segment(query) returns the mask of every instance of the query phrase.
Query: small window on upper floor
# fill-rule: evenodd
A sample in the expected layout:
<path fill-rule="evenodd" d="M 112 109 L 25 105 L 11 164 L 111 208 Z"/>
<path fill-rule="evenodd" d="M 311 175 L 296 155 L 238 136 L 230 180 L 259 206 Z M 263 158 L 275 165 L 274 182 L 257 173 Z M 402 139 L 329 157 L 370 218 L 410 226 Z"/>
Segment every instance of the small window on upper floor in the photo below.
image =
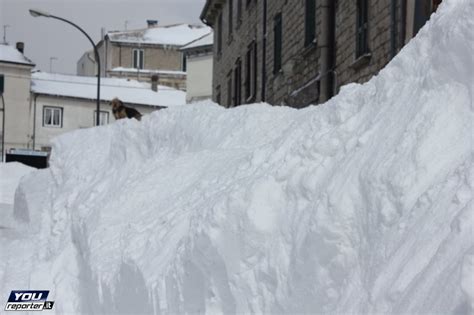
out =
<path fill-rule="evenodd" d="M 308 46 L 314 43 L 316 39 L 316 0 L 305 0 L 305 46 Z"/>
<path fill-rule="evenodd" d="M 46 106 L 43 109 L 43 126 L 45 127 L 49 127 L 62 128 L 63 114 L 63 108 L 60 107 Z"/>
<path fill-rule="evenodd" d="M 272 71 L 276 74 L 281 70 L 282 66 L 282 40 L 283 32 L 282 13 L 279 13 L 275 16 L 274 21 L 274 71 Z"/>
<path fill-rule="evenodd" d="M 183 53 L 182 56 L 182 71 L 185 72 L 187 71 L 187 58 L 186 54 Z"/>
<path fill-rule="evenodd" d="M 218 55 L 220 55 L 222 51 L 222 14 L 220 14 L 217 21 L 217 30 L 216 34 L 217 38 L 217 51 Z"/>
<path fill-rule="evenodd" d="M 216 97 L 215 99 L 217 104 L 221 105 L 221 87 L 219 84 L 216 88 Z"/>
<path fill-rule="evenodd" d="M 356 58 L 360 57 L 368 53 L 369 53 L 368 44 L 368 0 L 357 0 L 357 14 L 356 37 Z"/>
<path fill-rule="evenodd" d="M 228 0 L 228 41 L 230 41 L 232 40 L 233 28 L 233 0 Z"/>
<path fill-rule="evenodd" d="M 237 17 L 236 26 L 237 28 L 241 25 L 242 21 L 242 0 L 237 0 Z"/>
<path fill-rule="evenodd" d="M 144 50 L 142 49 L 133 49 L 133 67 L 137 69 L 143 69 L 144 67 Z"/>

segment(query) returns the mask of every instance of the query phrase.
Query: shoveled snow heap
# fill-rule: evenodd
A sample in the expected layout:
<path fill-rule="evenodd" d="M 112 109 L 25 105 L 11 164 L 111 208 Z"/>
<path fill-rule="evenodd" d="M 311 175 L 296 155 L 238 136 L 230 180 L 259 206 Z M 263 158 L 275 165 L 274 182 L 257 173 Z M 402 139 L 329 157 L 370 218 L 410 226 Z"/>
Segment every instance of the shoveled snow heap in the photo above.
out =
<path fill-rule="evenodd" d="M 364 85 L 352 84 L 344 87 L 339 95 L 323 105 L 298 110 L 260 104 L 227 110 L 212 104 L 169 108 L 146 117 L 140 122 L 129 120 L 102 127 L 77 131 L 56 139 L 49 176 L 43 179 L 44 194 L 33 203 L 23 203 L 21 198 L 28 198 L 27 186 L 40 175 L 25 178 L 14 211 L 22 214 L 15 234 L 3 232 L 0 244 L 0 288 L 4 299 L 13 289 L 51 289 L 49 300 L 55 300 L 55 313 L 252 313 L 472 313 L 474 301 L 474 219 L 472 197 L 474 171 L 472 161 L 474 2 L 469 0 L 445 0 L 426 26 L 380 74 Z"/>

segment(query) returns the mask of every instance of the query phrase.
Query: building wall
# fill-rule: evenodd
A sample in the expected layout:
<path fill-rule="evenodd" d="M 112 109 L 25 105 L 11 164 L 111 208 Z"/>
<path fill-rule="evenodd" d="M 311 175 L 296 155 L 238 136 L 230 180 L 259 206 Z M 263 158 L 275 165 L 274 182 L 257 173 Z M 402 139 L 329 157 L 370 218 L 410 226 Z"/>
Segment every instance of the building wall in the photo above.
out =
<path fill-rule="evenodd" d="M 85 53 L 84 53 L 77 63 L 77 75 L 82 76 L 95 76 L 97 72 L 97 67 L 94 61 L 94 53 L 90 51 Z"/>
<path fill-rule="evenodd" d="M 390 1 L 383 1 L 369 0 L 368 17 L 369 22 L 368 31 L 368 46 L 371 56 L 364 61 L 355 59 L 356 42 L 354 34 L 356 33 L 356 1 L 338 1 L 338 5 L 336 9 L 336 69 L 338 76 L 337 81 L 339 86 L 352 82 L 357 82 L 361 83 L 367 81 L 387 64 L 391 59 L 391 22 Z M 402 15 L 400 1 L 397 1 L 397 17 Z M 398 19 L 396 34 L 401 34 L 401 19 Z M 400 39 L 397 37 L 397 53 L 400 47 Z"/>
<path fill-rule="evenodd" d="M 32 67 L 28 66 L 3 63 L 0 62 L 0 73 L 4 75 L 4 90 L 5 112 L 0 112 L 0 134 L 2 130 L 2 115 L 5 115 L 5 153 L 11 148 L 28 148 L 31 143 L 31 118 L 33 114 L 30 105 L 30 95 L 31 73 Z M 0 107 L 4 104 L 0 102 Z"/>
<path fill-rule="evenodd" d="M 229 95 L 235 87 L 229 91 L 226 83 L 230 73 L 234 72 L 236 59 L 241 58 L 245 70 L 245 53 L 249 44 L 255 40 L 257 44 L 257 92 L 254 100 L 242 100 L 241 103 L 264 100 L 272 104 L 299 107 L 320 103 L 322 98 L 320 94 L 321 82 L 326 77 L 332 82 L 330 95 L 336 93 L 341 86 L 351 82 L 365 82 L 387 64 L 392 58 L 391 44 L 392 34 L 391 1 L 368 0 L 368 47 L 370 53 L 362 58 L 356 58 L 357 0 L 339 1 L 316 1 L 316 39 L 313 44 L 305 45 L 305 0 L 267 0 L 266 21 L 263 21 L 265 0 L 251 0 L 249 7 L 243 0 L 242 21 L 239 27 L 236 18 L 236 8 L 237 0 L 233 1 L 234 18 L 232 22 L 234 26 L 232 36 L 229 36 L 229 0 L 223 1 L 214 0 L 207 2 L 223 4 L 217 10 L 217 15 L 212 15 L 210 22 L 214 30 L 214 55 L 213 100 L 217 102 L 219 97 L 222 105 L 229 106 Z M 410 6 L 402 7 L 403 0 L 398 0 L 395 5 L 396 23 L 394 29 L 395 53 L 407 42 L 405 29 L 413 24 L 413 14 L 410 10 Z M 332 35 L 334 46 L 330 47 L 331 63 L 328 72 L 322 74 L 322 52 L 327 46 L 323 39 L 327 33 L 326 24 L 322 25 L 325 2 L 334 6 L 330 16 Z M 274 19 L 278 13 L 282 14 L 283 33 L 282 38 L 282 69 L 275 74 L 273 70 L 274 58 Z M 218 52 L 218 16 L 222 14 L 222 52 Z M 263 30 L 266 24 L 266 35 L 265 66 L 264 61 L 263 45 L 264 39 Z M 265 67 L 266 83 L 263 87 L 262 72 Z M 403 16 L 407 17 L 406 24 L 402 23 Z M 245 71 L 241 74 L 245 79 Z M 243 78 L 241 84 L 246 84 Z"/>
<path fill-rule="evenodd" d="M 187 60 L 187 89 L 186 100 L 188 103 L 200 100 L 206 99 L 210 99 L 212 96 L 212 84 L 213 62 L 213 58 L 212 54 L 208 54 L 204 55 L 188 55 Z"/>
<path fill-rule="evenodd" d="M 178 47 L 170 46 L 146 45 L 137 45 L 111 42 L 107 39 L 100 43 L 98 50 L 101 57 L 101 76 L 137 79 L 141 81 L 151 82 L 151 78 L 150 71 L 166 70 L 171 71 L 182 71 L 183 67 L 183 54 Z M 111 70 L 118 67 L 129 68 L 133 68 L 133 49 L 144 49 L 144 71 L 136 73 L 132 73 L 128 71 L 117 72 Z M 186 75 L 159 75 L 159 84 L 172 87 L 182 90 L 186 90 Z"/>
<path fill-rule="evenodd" d="M 96 102 L 93 100 L 86 100 L 70 98 L 38 95 L 36 99 L 35 140 L 35 145 L 34 149 L 39 150 L 50 147 L 52 138 L 74 130 L 93 127 L 95 124 L 95 118 Z M 45 106 L 49 106 L 62 108 L 62 127 L 49 127 L 43 125 L 43 112 Z M 108 102 L 101 102 L 101 111 L 107 111 L 109 114 L 109 123 L 113 123 L 115 120 L 112 113 L 111 108 Z M 152 112 L 157 109 L 151 106 L 137 105 L 133 105 L 137 110 L 144 115 Z"/>
<path fill-rule="evenodd" d="M 144 69 L 151 70 L 171 70 L 178 71 L 182 70 L 182 62 L 183 54 L 179 51 L 177 47 L 169 46 L 152 46 L 148 45 L 144 46 L 133 46 L 128 44 L 116 43 L 111 43 L 108 49 L 112 51 L 111 58 L 112 56 L 111 64 L 109 69 L 118 67 L 133 68 L 133 49 L 144 49 Z"/>
<path fill-rule="evenodd" d="M 247 7 L 246 1 L 242 1 L 242 20 L 239 24 L 234 18 L 232 37 L 229 37 L 229 21 L 228 17 L 229 13 L 228 1 L 223 5 L 221 13 L 222 15 L 222 49 L 220 53 L 218 50 L 218 30 L 214 25 L 214 40 L 213 85 L 213 101 L 218 102 L 216 90 L 220 90 L 221 97 L 221 105 L 228 107 L 233 106 L 227 102 L 229 92 L 226 84 L 228 75 L 231 71 L 233 72 L 237 59 L 241 58 L 243 67 L 242 74 L 242 79 L 240 83 L 241 90 L 245 91 L 245 58 L 249 46 L 255 40 L 257 44 L 257 65 L 261 65 L 257 68 L 257 88 L 255 99 L 261 99 L 261 89 L 258 88 L 261 86 L 261 75 L 262 47 L 261 45 L 262 23 L 260 23 L 262 14 L 262 7 L 257 1 L 252 0 Z M 252 102 L 254 100 L 245 100 L 245 93 L 242 93 L 241 103 Z M 235 6 L 238 1 L 234 0 L 234 14 L 237 12 Z M 273 0 L 278 2 L 281 0 Z"/>

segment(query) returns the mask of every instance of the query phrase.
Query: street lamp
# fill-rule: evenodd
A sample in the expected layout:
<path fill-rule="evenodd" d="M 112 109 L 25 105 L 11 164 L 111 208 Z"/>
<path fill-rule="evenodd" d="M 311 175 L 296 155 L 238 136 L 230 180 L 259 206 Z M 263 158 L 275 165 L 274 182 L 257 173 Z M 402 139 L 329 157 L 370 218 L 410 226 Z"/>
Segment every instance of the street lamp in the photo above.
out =
<path fill-rule="evenodd" d="M 92 45 L 94 49 L 96 62 L 97 62 L 97 103 L 96 124 L 97 126 L 100 125 L 100 78 L 101 74 L 100 57 L 96 46 L 90 36 L 81 28 L 77 25 L 63 18 L 55 16 L 43 11 L 31 9 L 29 11 L 33 17 L 44 17 L 56 19 L 67 23 L 78 29 L 82 33 L 85 35 Z"/>

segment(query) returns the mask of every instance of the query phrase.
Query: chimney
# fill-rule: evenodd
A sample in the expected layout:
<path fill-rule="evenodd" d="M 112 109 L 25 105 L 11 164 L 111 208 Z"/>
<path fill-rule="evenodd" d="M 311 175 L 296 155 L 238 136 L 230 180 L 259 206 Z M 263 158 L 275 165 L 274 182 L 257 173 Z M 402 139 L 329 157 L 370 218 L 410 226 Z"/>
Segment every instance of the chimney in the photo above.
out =
<path fill-rule="evenodd" d="M 151 77 L 151 89 L 156 92 L 158 91 L 158 84 L 159 76 L 157 74 L 153 74 Z"/>
<path fill-rule="evenodd" d="M 147 19 L 147 24 L 148 28 L 155 27 L 158 25 L 158 20 L 153 20 L 149 19 L 148 21 Z"/>
<path fill-rule="evenodd" d="M 101 40 L 104 39 L 104 38 L 106 34 L 106 32 L 105 27 L 101 27 Z"/>
<path fill-rule="evenodd" d="M 17 42 L 16 44 L 16 48 L 19 52 L 23 54 L 24 52 L 24 42 Z"/>

